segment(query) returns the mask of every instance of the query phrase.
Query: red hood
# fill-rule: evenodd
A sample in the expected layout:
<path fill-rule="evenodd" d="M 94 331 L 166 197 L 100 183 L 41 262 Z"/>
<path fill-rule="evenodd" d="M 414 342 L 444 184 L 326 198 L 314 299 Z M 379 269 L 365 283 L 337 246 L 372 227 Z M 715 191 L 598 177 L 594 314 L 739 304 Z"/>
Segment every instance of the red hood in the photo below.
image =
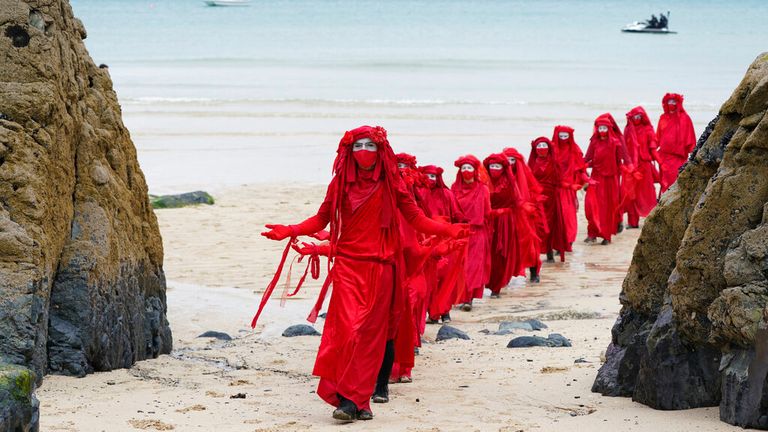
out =
<path fill-rule="evenodd" d="M 396 159 L 398 164 L 402 163 L 407 165 L 408 167 L 412 169 L 416 169 L 416 167 L 417 161 L 415 156 L 405 153 L 399 153 L 396 155 Z"/>
<path fill-rule="evenodd" d="M 651 122 L 645 110 L 642 106 L 638 106 L 631 109 L 626 115 L 627 120 L 628 124 L 632 124 L 632 118 L 636 115 L 641 115 L 641 125 L 651 125 Z"/>
<path fill-rule="evenodd" d="M 465 164 L 471 164 L 475 169 L 475 181 L 480 181 L 481 183 L 488 184 L 488 177 L 487 172 L 485 172 L 479 159 L 473 155 L 466 155 L 460 157 L 454 162 L 454 166 L 458 168 Z M 456 181 L 462 183 L 463 183 L 459 169 L 456 175 Z"/>
<path fill-rule="evenodd" d="M 444 171 L 443 168 L 432 165 L 427 165 L 419 168 L 419 171 L 425 175 L 430 174 L 436 175 L 437 178 L 436 185 L 437 188 L 448 188 L 445 184 L 442 176 Z"/>
<path fill-rule="evenodd" d="M 552 141 L 545 137 L 542 136 L 535 139 L 531 142 L 531 151 L 529 155 L 529 163 L 533 163 L 538 157 L 536 150 L 536 146 L 541 142 L 546 142 L 549 147 L 549 157 L 554 158 L 557 151 L 555 147 L 552 143 Z M 557 127 L 555 136 L 557 135 Z M 572 140 L 572 134 L 571 137 Z"/>
<path fill-rule="evenodd" d="M 566 144 L 570 147 L 571 146 L 577 147 L 574 136 L 574 130 L 572 127 L 561 125 L 557 125 L 554 129 L 553 135 L 550 143 L 557 143 L 559 147 L 561 147 Z M 561 143 L 557 135 L 561 132 L 569 132 L 569 139 L 565 143 Z"/>
<path fill-rule="evenodd" d="M 610 113 L 604 113 L 597 117 L 594 123 L 593 132 L 593 138 L 597 136 L 597 127 L 600 125 L 605 125 L 609 127 L 609 131 L 613 132 L 614 136 L 620 139 L 624 136 L 621 130 L 613 117 Z"/>
<path fill-rule="evenodd" d="M 665 114 L 671 114 L 668 107 L 667 102 L 668 100 L 673 99 L 677 101 L 677 108 L 676 112 L 686 113 L 683 103 L 684 98 L 683 95 L 674 93 L 666 93 L 662 100 L 662 105 Z"/>

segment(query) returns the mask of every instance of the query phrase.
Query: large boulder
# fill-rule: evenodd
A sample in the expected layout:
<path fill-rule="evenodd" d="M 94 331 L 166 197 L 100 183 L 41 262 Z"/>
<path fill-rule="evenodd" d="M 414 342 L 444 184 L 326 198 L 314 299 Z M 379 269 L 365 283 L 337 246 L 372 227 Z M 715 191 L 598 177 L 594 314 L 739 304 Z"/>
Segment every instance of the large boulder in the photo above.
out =
<path fill-rule="evenodd" d="M 172 340 L 167 318 L 162 244 L 156 219 L 149 203 L 146 183 L 137 161 L 136 150 L 121 119 L 121 110 L 107 70 L 96 67 L 82 43 L 87 34 L 66 0 L 0 0 L 0 177 L 0 362 L 27 365 L 39 379 L 48 372 L 81 376 L 91 372 L 131 366 L 135 361 L 170 352 Z"/>
<path fill-rule="evenodd" d="M 0 364 L 0 432 L 37 432 L 39 428 L 39 402 L 35 395 L 35 374 L 28 369 L 21 366 L 14 365 Z"/>
<path fill-rule="evenodd" d="M 751 66 L 739 86 L 701 136 L 694 151 L 675 184 L 662 198 L 658 207 L 649 215 L 639 239 L 620 297 L 623 306 L 612 332 L 612 341 L 592 390 L 612 396 L 630 396 L 637 401 L 659 409 L 681 409 L 720 405 L 722 420 L 741 426 L 768 428 L 768 388 L 765 384 L 768 360 L 768 332 L 759 330 L 768 326 L 768 143 L 768 54 L 761 54 Z"/>

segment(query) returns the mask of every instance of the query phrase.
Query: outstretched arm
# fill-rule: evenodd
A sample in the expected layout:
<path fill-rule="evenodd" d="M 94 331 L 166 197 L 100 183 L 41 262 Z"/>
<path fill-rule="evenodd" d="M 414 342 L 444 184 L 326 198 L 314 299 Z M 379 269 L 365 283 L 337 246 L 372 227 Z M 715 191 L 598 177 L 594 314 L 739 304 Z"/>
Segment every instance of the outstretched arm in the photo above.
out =
<path fill-rule="evenodd" d="M 327 226 L 330 220 L 331 210 L 331 200 L 336 189 L 335 179 L 329 186 L 325 198 L 318 211 L 317 214 L 296 225 L 268 224 L 264 226 L 270 231 L 262 232 L 262 235 L 270 239 L 279 241 L 290 237 L 292 238 L 303 235 L 310 235 L 322 230 Z"/>

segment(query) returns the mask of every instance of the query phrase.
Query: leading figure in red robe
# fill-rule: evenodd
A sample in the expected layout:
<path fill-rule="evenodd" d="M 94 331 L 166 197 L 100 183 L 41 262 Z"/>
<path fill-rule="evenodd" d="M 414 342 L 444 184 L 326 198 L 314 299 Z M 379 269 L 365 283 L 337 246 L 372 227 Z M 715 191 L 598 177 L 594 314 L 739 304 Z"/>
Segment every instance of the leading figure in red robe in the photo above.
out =
<path fill-rule="evenodd" d="M 681 166 L 685 163 L 696 143 L 696 137 L 691 119 L 683 107 L 683 95 L 668 92 L 663 98 L 662 105 L 664 112 L 660 117 L 657 127 L 658 152 L 661 178 L 661 193 L 665 192 L 676 180 Z"/>
<path fill-rule="evenodd" d="M 481 165 L 480 161 L 473 155 L 467 155 L 457 159 L 453 164 L 459 169 L 451 189 L 457 199 L 470 227 L 470 232 L 465 263 L 465 291 L 457 294 L 457 300 L 463 311 L 471 311 L 473 299 L 482 298 L 484 289 L 489 280 L 491 267 L 489 222 L 491 215 L 490 193 L 488 187 L 482 182 L 480 173 Z"/>
<path fill-rule="evenodd" d="M 622 138 L 617 131 L 618 127 L 612 116 L 607 113 L 599 116 L 594 123 L 594 131 L 585 158 L 585 162 L 592 170 L 585 200 L 585 210 L 588 223 L 588 236 L 585 242 L 590 243 L 595 241 L 597 237 L 603 238 L 602 245 L 610 244 L 612 236 L 618 232 L 620 221 L 620 178 L 622 171 L 622 165 L 627 165 L 626 169 L 630 172 L 634 170 Z"/>
<path fill-rule="evenodd" d="M 628 214 L 628 228 L 639 228 L 640 217 L 646 217 L 655 206 L 657 202 L 655 184 L 658 174 L 654 162 L 657 158 L 656 152 L 657 144 L 656 134 L 644 107 L 638 106 L 626 113 L 627 123 L 623 133 L 628 153 L 635 166 L 635 170 L 624 176 L 622 187 L 623 193 L 622 212 Z"/>
<path fill-rule="evenodd" d="M 394 339 L 403 310 L 405 269 L 398 210 L 405 220 L 419 232 L 450 237 L 461 237 L 465 231 L 464 227 L 436 222 L 424 216 L 408 192 L 397 170 L 395 158 L 383 128 L 364 126 L 345 133 L 339 144 L 334 167 L 334 175 L 318 214 L 297 225 L 267 225 L 269 231 L 262 234 L 275 241 L 315 233 L 330 225 L 330 245 L 329 262 L 334 262 L 329 272 L 333 288 L 313 374 L 320 377 L 317 393 L 323 400 L 336 407 L 332 417 L 342 421 L 372 418 L 370 402 L 388 343 Z M 259 314 L 265 303 L 263 299 Z"/>

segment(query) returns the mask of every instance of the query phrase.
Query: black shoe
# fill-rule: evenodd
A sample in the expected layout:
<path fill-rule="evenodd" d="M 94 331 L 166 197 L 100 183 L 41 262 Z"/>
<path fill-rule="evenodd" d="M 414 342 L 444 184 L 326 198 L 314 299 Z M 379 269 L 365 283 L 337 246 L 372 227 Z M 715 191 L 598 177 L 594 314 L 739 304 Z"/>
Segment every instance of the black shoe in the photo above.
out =
<path fill-rule="evenodd" d="M 553 251 L 549 251 L 546 255 L 546 262 L 549 263 L 553 263 L 555 262 L 554 258 L 554 254 Z"/>
<path fill-rule="evenodd" d="M 439 324 L 439 319 L 434 319 L 430 317 L 429 317 L 426 322 L 426 324 Z"/>
<path fill-rule="evenodd" d="M 539 273 L 538 275 L 537 267 L 532 267 L 528 270 L 530 270 L 530 281 L 533 283 L 540 283 Z"/>
<path fill-rule="evenodd" d="M 628 224 L 627 229 L 639 229 L 639 225 L 629 225 Z"/>
<path fill-rule="evenodd" d="M 607 245 L 608 245 L 612 242 L 611 241 L 604 239 L 600 244 L 604 246 Z"/>
<path fill-rule="evenodd" d="M 499 299 L 500 297 L 500 293 L 491 293 L 490 296 L 491 299 Z"/>
<path fill-rule="evenodd" d="M 352 422 L 357 418 L 358 411 L 356 405 L 352 401 L 347 399 L 340 395 L 339 396 L 340 403 L 338 408 L 334 411 L 332 415 L 334 419 L 339 420 L 345 423 Z"/>
<path fill-rule="evenodd" d="M 372 420 L 374 416 L 373 413 L 369 410 L 364 409 L 362 410 L 357 411 L 357 419 L 363 421 Z"/>
<path fill-rule="evenodd" d="M 451 322 L 451 320 L 450 313 L 445 313 L 447 314 L 442 315 L 441 319 L 443 324 L 446 324 Z"/>
<path fill-rule="evenodd" d="M 596 242 L 596 238 L 594 237 L 587 237 L 584 241 L 584 243 L 594 243 Z"/>
<path fill-rule="evenodd" d="M 389 401 L 388 393 L 388 389 L 386 390 L 382 390 L 382 392 L 377 391 L 372 397 L 372 401 L 375 403 L 388 403 Z"/>
<path fill-rule="evenodd" d="M 617 229 L 617 233 L 619 233 L 623 232 L 624 228 L 624 226 L 623 222 L 619 222 Z"/>
<path fill-rule="evenodd" d="M 468 312 L 472 310 L 472 304 L 468 303 L 465 303 L 460 306 L 460 307 L 462 311 Z"/>

